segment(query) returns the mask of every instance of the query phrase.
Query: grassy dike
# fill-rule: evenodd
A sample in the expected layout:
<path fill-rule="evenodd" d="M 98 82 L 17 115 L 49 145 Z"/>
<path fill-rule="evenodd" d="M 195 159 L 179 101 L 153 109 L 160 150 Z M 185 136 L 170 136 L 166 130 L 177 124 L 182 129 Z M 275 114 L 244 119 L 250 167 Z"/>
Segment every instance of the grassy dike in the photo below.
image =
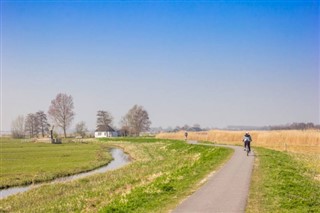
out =
<path fill-rule="evenodd" d="M 181 141 L 177 141 L 158 139 L 135 139 L 128 142 L 122 141 L 127 139 L 118 139 L 118 141 L 110 141 L 106 140 L 101 142 L 109 145 L 121 147 L 132 157 L 133 161 L 128 165 L 119 169 L 102 174 L 98 174 L 72 182 L 46 185 L 18 195 L 1 200 L 1 211 L 6 212 L 120 212 L 166 212 L 177 205 L 180 201 L 195 190 L 201 185 L 201 181 L 211 172 L 216 169 L 231 156 L 233 151 L 230 149 L 187 144 Z"/>
<path fill-rule="evenodd" d="M 40 143 L 26 142 L 26 140 L 22 140 L 6 138 L 1 138 L 0 143 L 1 164 L 0 183 L 0 187 L 1 189 L 13 186 L 23 185 L 51 180 L 57 178 L 91 170 L 106 164 L 112 160 L 112 158 L 108 151 L 108 147 L 106 145 L 99 143 L 70 143 L 56 144 Z"/>
<path fill-rule="evenodd" d="M 256 157 L 249 198 L 246 212 L 250 213 L 255 212 L 320 212 L 320 181 L 315 179 L 314 172 L 308 168 L 304 162 L 298 159 L 295 155 L 284 152 L 275 151 L 262 148 L 255 148 Z"/>

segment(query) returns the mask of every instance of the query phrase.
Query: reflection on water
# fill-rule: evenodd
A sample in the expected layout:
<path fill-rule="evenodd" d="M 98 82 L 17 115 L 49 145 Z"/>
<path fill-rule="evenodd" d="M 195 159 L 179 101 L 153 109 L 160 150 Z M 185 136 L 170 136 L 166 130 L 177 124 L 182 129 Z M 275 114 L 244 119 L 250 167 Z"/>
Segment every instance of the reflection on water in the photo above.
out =
<path fill-rule="evenodd" d="M 129 163 L 131 158 L 120 149 L 116 148 L 111 148 L 110 152 L 114 160 L 113 160 L 107 165 L 91 171 L 77 174 L 70 176 L 59 178 L 56 179 L 51 182 L 50 183 L 59 183 L 78 179 L 99 173 L 103 173 L 107 171 L 117 169 Z M 15 187 L 1 190 L 0 193 L 0 199 L 2 199 L 8 196 L 12 195 L 32 189 L 43 185 L 48 183 L 39 183 L 41 184 L 29 185 L 30 186 Z"/>

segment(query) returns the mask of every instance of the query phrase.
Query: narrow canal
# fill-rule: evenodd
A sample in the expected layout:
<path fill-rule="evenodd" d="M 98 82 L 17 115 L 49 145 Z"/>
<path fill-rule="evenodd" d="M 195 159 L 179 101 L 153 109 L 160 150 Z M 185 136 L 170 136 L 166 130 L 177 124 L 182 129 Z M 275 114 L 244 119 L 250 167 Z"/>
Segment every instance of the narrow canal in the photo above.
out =
<path fill-rule="evenodd" d="M 15 194 L 24 192 L 34 188 L 39 187 L 45 184 L 49 184 L 65 182 L 82 178 L 95 174 L 102 173 L 119 168 L 126 165 L 126 164 L 130 163 L 130 157 L 126 154 L 124 153 L 122 149 L 116 148 L 111 148 L 110 152 L 113 158 L 113 160 L 108 164 L 91 171 L 77 174 L 70 176 L 58 178 L 50 182 L 41 183 L 27 186 L 15 187 L 10 188 L 1 190 L 0 193 L 0 199 L 2 199 Z"/>

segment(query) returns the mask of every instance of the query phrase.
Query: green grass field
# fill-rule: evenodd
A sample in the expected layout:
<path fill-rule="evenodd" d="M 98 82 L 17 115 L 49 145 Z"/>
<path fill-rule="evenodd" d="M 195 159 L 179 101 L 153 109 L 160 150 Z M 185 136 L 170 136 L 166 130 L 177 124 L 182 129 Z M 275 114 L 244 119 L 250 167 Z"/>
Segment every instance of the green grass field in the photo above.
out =
<path fill-rule="evenodd" d="M 116 170 L 65 183 L 50 184 L 39 187 L 18 195 L 12 196 L 2 200 L 0 210 L 4 212 L 81 212 L 167 212 L 176 206 L 180 201 L 199 187 L 202 181 L 208 174 L 216 169 L 226 161 L 231 155 L 233 151 L 229 149 L 196 145 L 190 145 L 180 141 L 176 141 L 153 139 L 135 139 L 125 143 L 126 139 L 121 138 L 116 141 L 104 140 L 99 143 L 122 147 L 132 157 L 133 162 L 126 166 Z"/>
<path fill-rule="evenodd" d="M 247 212 L 305 212 L 320 212 L 320 181 L 316 179 L 315 172 L 318 170 L 311 169 L 310 164 L 308 161 L 301 160 L 301 157 L 289 153 L 270 150 L 262 148 L 255 148 L 256 155 L 255 166 L 252 179 L 249 199 L 247 208 Z"/>
<path fill-rule="evenodd" d="M 1 138 L 0 146 L 1 162 L 0 184 L 0 188 L 6 188 L 12 186 L 23 185 L 51 180 L 55 178 L 82 172 L 94 169 L 110 162 L 111 158 L 106 145 L 95 143 L 73 143 L 53 144 L 26 142 L 23 140 L 17 140 L 5 138 Z"/>

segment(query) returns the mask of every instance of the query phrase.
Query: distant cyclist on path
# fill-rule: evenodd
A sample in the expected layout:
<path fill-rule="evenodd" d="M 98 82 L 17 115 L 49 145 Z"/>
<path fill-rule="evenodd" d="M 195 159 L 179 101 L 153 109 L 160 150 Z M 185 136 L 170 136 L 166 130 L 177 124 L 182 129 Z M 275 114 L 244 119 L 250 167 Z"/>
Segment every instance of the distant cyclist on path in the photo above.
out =
<path fill-rule="evenodd" d="M 188 136 L 188 132 L 186 130 L 185 132 L 185 140 L 187 140 Z"/>
<path fill-rule="evenodd" d="M 244 151 L 246 151 L 246 147 L 248 147 L 249 151 L 250 152 L 251 152 L 251 148 L 250 144 L 252 140 L 251 136 L 250 136 L 249 132 L 246 132 L 243 138 L 244 146 Z"/>

